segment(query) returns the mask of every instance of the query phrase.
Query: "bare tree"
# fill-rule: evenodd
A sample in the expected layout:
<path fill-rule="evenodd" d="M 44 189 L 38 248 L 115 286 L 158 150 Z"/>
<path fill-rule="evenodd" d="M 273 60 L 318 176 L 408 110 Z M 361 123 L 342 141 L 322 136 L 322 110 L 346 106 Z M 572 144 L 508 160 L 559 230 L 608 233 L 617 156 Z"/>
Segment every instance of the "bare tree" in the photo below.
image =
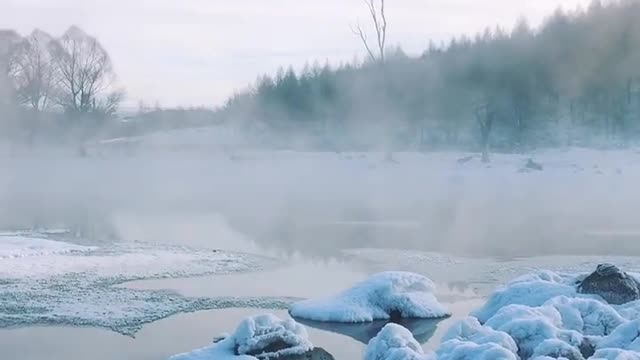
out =
<path fill-rule="evenodd" d="M 490 103 L 483 103 L 483 104 L 476 106 L 474 110 L 476 119 L 480 130 L 481 139 L 482 155 L 482 161 L 486 163 L 490 162 L 489 151 L 490 153 L 490 135 L 492 131 L 494 119 L 495 119 L 496 113 Z"/>
<path fill-rule="evenodd" d="M 49 43 L 52 39 L 47 38 L 45 33 L 36 31 L 15 45 L 12 49 L 9 59 L 9 76 L 17 96 L 19 102 L 30 107 L 36 113 L 46 109 L 49 105 L 52 92 L 56 82 L 56 73 L 54 69 L 49 51 Z"/>
<path fill-rule="evenodd" d="M 387 27 L 388 25 L 385 10 L 385 0 L 364 0 L 364 1 L 368 8 L 375 29 L 376 37 L 376 45 L 377 49 L 374 50 L 369 41 L 366 33 L 360 24 L 352 26 L 352 30 L 361 40 L 370 58 L 374 62 L 384 63 L 385 59 L 385 52 L 387 33 Z"/>
<path fill-rule="evenodd" d="M 52 44 L 53 61 L 60 77 L 55 100 L 66 112 L 78 114 L 100 113 L 107 114 L 115 110 L 124 96 L 120 91 L 111 92 L 115 77 L 115 73 L 109 55 L 96 39 L 87 35 L 76 27 L 72 27 L 58 40 Z"/>

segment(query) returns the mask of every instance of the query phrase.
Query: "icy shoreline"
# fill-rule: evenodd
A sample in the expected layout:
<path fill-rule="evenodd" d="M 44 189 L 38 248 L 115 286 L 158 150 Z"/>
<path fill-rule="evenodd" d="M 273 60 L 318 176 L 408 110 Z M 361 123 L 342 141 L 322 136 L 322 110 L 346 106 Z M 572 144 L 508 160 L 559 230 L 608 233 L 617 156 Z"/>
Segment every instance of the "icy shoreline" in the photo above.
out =
<path fill-rule="evenodd" d="M 133 336 L 146 324 L 180 313 L 235 307 L 244 307 L 270 309 L 286 309 L 289 304 L 300 299 L 281 297 L 186 297 L 173 292 L 137 290 L 115 285 L 137 280 L 192 277 L 257 271 L 276 266 L 274 259 L 249 254 L 166 246 L 156 246 L 140 243 L 115 244 L 104 247 L 89 247 L 41 238 L 33 238 L 15 234 L 0 237 L 0 328 L 13 328 L 40 325 L 54 325 L 104 328 L 124 335 Z"/>

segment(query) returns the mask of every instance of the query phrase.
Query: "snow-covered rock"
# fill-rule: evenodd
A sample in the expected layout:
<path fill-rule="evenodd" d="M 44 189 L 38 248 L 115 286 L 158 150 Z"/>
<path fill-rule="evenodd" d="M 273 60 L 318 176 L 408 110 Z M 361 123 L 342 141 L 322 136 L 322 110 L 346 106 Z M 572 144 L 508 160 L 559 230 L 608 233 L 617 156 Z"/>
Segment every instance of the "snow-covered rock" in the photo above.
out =
<path fill-rule="evenodd" d="M 436 360 L 521 359 L 547 360 L 554 359 L 579 360 L 640 360 L 640 300 L 622 305 L 608 304 L 600 295 L 578 294 L 578 286 L 589 274 L 564 275 L 548 271 L 538 273 L 523 276 L 512 281 L 492 294 L 485 305 L 468 318 L 457 323 L 448 330 L 435 354 Z M 628 274 L 636 279 L 637 274 Z"/>
<path fill-rule="evenodd" d="M 291 319 L 283 320 L 270 314 L 247 318 L 242 321 L 232 335 L 219 342 L 207 347 L 187 353 L 173 356 L 169 360 L 240 360 L 273 359 L 296 355 L 302 355 L 313 350 L 313 346 L 309 339 L 305 328 Z"/>
<path fill-rule="evenodd" d="M 421 275 L 407 272 L 386 272 L 377 274 L 347 290 L 333 297 L 301 301 L 292 305 L 289 310 L 292 316 L 305 319 L 318 321 L 356 323 L 390 319 L 395 317 L 406 318 L 438 318 L 450 315 L 449 311 L 435 298 L 434 291 L 435 285 L 431 280 Z"/>
<path fill-rule="evenodd" d="M 411 332 L 405 328 L 396 324 L 390 323 L 383 328 L 376 337 L 370 340 L 364 354 L 364 360 L 434 360 L 434 356 L 425 354 L 420 344 L 414 338 Z"/>
<path fill-rule="evenodd" d="M 578 292 L 586 294 L 595 294 L 600 296 L 606 301 L 611 304 L 615 304 L 619 305 L 638 300 L 640 300 L 640 282 L 633 277 L 616 266 L 611 264 L 599 264 L 597 269 L 583 280 L 578 287 Z"/>

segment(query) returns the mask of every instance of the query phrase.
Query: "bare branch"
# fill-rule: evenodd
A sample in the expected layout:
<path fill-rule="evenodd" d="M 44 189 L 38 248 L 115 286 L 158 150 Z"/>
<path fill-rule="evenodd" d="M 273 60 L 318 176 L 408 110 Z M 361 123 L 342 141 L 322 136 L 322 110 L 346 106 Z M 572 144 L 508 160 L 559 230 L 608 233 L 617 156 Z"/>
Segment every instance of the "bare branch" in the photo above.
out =
<path fill-rule="evenodd" d="M 383 63 L 385 60 L 385 51 L 388 25 L 386 15 L 385 0 L 380 0 L 380 7 L 377 6 L 377 0 L 363 0 L 369 11 L 371 19 L 373 23 L 376 36 L 376 42 L 378 53 L 377 57 L 372 50 L 367 40 L 367 36 L 359 24 L 355 29 L 352 26 L 352 31 L 360 38 L 372 61 Z"/>
<path fill-rule="evenodd" d="M 365 33 L 362 29 L 360 25 L 359 24 L 354 28 L 352 25 L 352 31 L 355 35 L 359 36 L 368 54 L 372 61 L 376 62 L 376 57 L 369 45 L 367 37 Z"/>

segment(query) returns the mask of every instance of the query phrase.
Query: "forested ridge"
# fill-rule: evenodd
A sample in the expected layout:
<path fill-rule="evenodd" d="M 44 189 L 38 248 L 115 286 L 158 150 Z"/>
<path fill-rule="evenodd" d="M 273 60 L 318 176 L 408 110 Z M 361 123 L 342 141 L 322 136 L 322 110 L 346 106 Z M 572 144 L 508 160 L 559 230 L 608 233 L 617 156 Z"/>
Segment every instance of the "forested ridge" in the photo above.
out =
<path fill-rule="evenodd" d="M 255 87 L 230 99 L 222 111 L 230 119 L 240 120 L 255 131 L 264 134 L 291 134 L 291 138 L 275 137 L 285 145 L 289 139 L 302 138 L 312 146 L 337 148 L 386 146 L 395 149 L 423 147 L 476 147 L 488 145 L 496 149 L 515 151 L 531 147 L 567 145 L 600 146 L 621 146 L 638 139 L 640 130 L 640 1 L 624 0 L 604 4 L 596 0 L 588 8 L 571 11 L 556 10 L 540 27 L 532 29 L 523 18 L 511 31 L 491 28 L 476 36 L 455 38 L 446 44 L 431 44 L 420 57 L 409 57 L 399 48 L 388 50 L 383 62 L 372 59 L 360 64 L 348 64 L 337 67 L 314 65 L 297 74 L 290 68 L 277 74 L 260 78 Z"/>

